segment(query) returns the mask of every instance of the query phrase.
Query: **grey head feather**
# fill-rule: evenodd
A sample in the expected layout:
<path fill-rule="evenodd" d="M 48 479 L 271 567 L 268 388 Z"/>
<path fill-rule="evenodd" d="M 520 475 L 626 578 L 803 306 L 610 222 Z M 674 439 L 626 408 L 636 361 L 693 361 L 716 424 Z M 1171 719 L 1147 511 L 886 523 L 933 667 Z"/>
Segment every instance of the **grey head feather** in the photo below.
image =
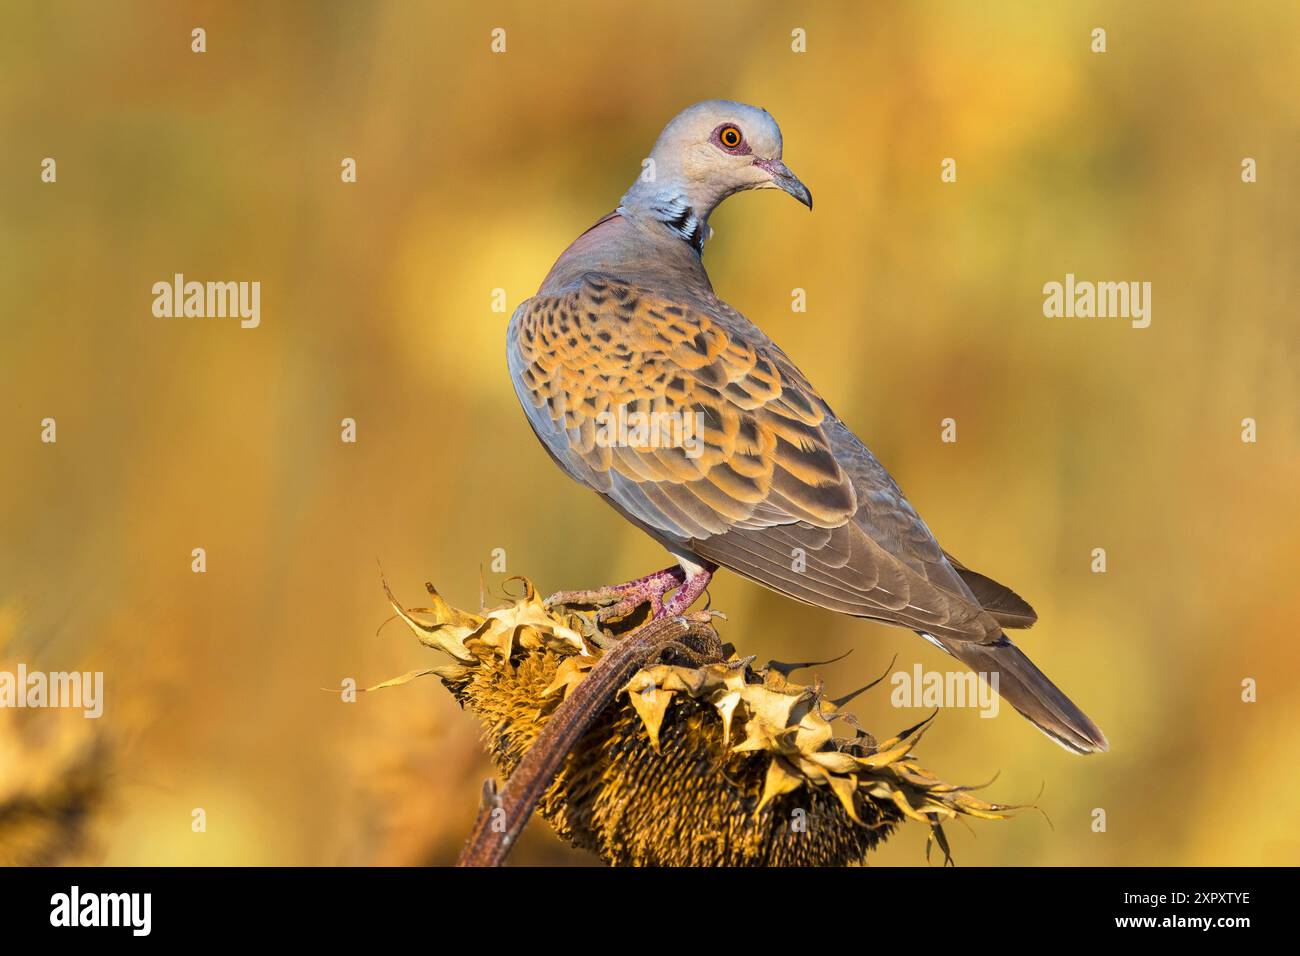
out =
<path fill-rule="evenodd" d="M 773 187 L 771 163 L 780 162 L 782 144 L 779 126 L 766 110 L 725 100 L 711 100 L 693 105 L 676 116 L 661 132 L 651 152 L 647 171 L 642 173 L 622 197 L 618 213 L 630 219 L 658 223 L 699 252 L 712 233 L 707 221 L 718 204 L 738 191 Z M 718 131 L 726 126 L 735 126 L 744 140 L 732 149 L 724 148 L 718 140 Z"/>

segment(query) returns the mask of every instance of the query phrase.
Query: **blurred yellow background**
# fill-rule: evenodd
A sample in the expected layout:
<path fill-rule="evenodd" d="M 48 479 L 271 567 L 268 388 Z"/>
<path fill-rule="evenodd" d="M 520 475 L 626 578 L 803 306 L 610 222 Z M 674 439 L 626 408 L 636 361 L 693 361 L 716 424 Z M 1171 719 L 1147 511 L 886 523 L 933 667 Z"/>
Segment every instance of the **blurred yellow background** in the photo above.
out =
<path fill-rule="evenodd" d="M 786 159 L 817 198 L 813 214 L 777 193 L 738 197 L 719 210 L 705 258 L 717 291 L 776 339 L 895 476 L 948 551 L 1027 596 L 1042 619 L 1019 643 L 1108 733 L 1112 752 L 1089 760 L 1065 754 L 1012 712 L 943 711 L 917 752 L 944 779 L 978 784 L 1000 772 L 985 797 L 1042 806 L 1010 822 L 948 827 L 958 864 L 1292 864 L 1300 862 L 1298 674 L 1300 535 L 1300 190 L 1300 9 L 1293 3 L 479 3 L 7 3 L 0 32 L 0 297 L 0 448 L 0 617 L 7 661 L 105 671 L 106 722 L 119 743 L 97 858 L 116 864 L 450 863 L 473 818 L 487 768 L 474 723 L 433 679 L 340 703 L 340 680 L 370 684 L 436 660 L 387 618 L 376 560 L 402 601 L 418 606 L 426 578 L 457 604 L 473 608 L 494 548 L 544 591 L 624 580 L 665 565 L 661 549 L 556 470 L 530 432 L 505 373 L 504 325 L 570 240 L 617 203 L 663 124 L 690 102 L 720 96 L 765 106 L 783 126 Z M 817 670 L 834 692 L 848 692 L 887 668 L 946 668 L 946 658 L 909 633 L 805 608 L 723 572 L 710 591 L 727 639 L 763 660 L 849 658 Z M 1152 324 L 1043 317 L 1042 286 L 1070 272 L 1082 279 L 1152 282 Z M 151 285 L 179 272 L 194 280 L 260 280 L 262 323 L 153 317 Z M 853 703 L 866 728 L 892 734 L 924 714 L 891 708 L 884 684 Z M 533 822 L 512 862 L 590 862 Z M 923 866 L 924 829 L 905 826 L 873 860 Z M 943 418 L 958 420 L 957 444 L 939 442 Z M 1242 157 L 1258 160 L 1259 182 L 1241 182 Z M 957 159 L 958 182 L 940 183 L 942 158 Z M 57 445 L 39 441 L 44 417 L 57 419 Z M 42 158 L 57 159 L 57 184 L 40 182 Z M 342 418 L 357 419 L 357 444 L 340 442 Z M 358 182 L 340 182 L 342 158 L 357 159 Z M 1090 52 L 1092 28 L 1107 29 L 1107 53 Z M 193 27 L 207 29 L 207 53 L 190 52 Z M 1258 420 L 1258 443 L 1240 441 L 1244 417 Z M 490 52 L 492 28 L 506 28 L 507 53 Z M 808 313 L 791 313 L 793 288 L 807 289 Z M 1258 680 L 1258 703 L 1241 702 L 1242 679 Z M 1107 549 L 1108 573 L 1090 572 L 1095 547 Z M 194 547 L 207 549 L 208 572 L 191 573 Z M 791 52 L 793 28 L 807 30 L 807 53 Z M 493 289 L 506 289 L 508 311 L 491 311 Z M 1092 832 L 1093 808 L 1106 809 L 1107 832 Z M 206 810 L 207 832 L 191 832 L 193 809 Z"/>

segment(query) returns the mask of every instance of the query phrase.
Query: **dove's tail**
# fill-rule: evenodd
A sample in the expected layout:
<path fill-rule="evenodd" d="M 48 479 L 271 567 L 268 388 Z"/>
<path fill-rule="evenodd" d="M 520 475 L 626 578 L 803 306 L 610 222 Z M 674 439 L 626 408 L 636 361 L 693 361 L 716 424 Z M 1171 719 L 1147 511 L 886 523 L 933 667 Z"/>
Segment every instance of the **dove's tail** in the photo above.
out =
<path fill-rule="evenodd" d="M 1108 742 L 1101 730 L 1004 635 L 995 644 L 982 644 L 966 641 L 940 640 L 928 634 L 922 634 L 989 681 L 997 673 L 997 691 L 1014 708 L 1065 749 L 1081 754 L 1108 751 Z"/>

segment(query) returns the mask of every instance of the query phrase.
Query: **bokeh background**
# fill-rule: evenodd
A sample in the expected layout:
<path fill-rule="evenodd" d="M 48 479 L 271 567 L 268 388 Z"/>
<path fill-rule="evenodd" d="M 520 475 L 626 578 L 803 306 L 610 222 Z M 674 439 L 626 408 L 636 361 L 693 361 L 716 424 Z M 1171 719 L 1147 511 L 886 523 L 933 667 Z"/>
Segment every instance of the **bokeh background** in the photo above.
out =
<path fill-rule="evenodd" d="M 372 684 L 434 660 L 388 617 L 377 561 L 400 598 L 416 606 L 429 579 L 454 603 L 474 608 L 494 549 L 546 591 L 623 580 L 663 565 L 662 551 L 551 466 L 518 408 L 504 368 L 504 325 L 569 241 L 617 202 L 663 124 L 689 102 L 723 96 L 766 106 L 784 127 L 786 159 L 817 197 L 814 214 L 776 193 L 741 196 L 717 212 L 705 258 L 718 291 L 775 337 L 890 469 L 948 550 L 1029 597 L 1042 619 L 1021 643 L 1108 732 L 1113 751 L 1089 760 L 1065 754 L 1016 716 L 944 711 L 917 751 L 946 780 L 993 783 L 987 797 L 1042 806 L 1010 822 L 948 828 L 959 864 L 1276 864 L 1300 862 L 1297 626 L 1300 560 L 1300 214 L 1300 9 L 1293 3 L 515 3 L 117 3 L 7 2 L 0 17 L 0 448 L 0 637 L 8 664 L 106 671 L 107 713 L 93 733 L 113 745 L 89 858 L 120 864 L 447 863 L 455 857 L 489 772 L 474 724 L 433 679 L 340 703 L 340 680 Z M 849 658 L 817 671 L 843 693 L 895 666 L 946 667 L 945 657 L 908 633 L 810 610 L 723 573 L 711 597 L 730 617 L 723 636 L 763 659 Z M 1153 324 L 1043 318 L 1041 286 L 1070 272 L 1082 279 L 1151 281 Z M 262 326 L 151 315 L 153 282 L 187 278 L 262 282 Z M 865 727 L 888 734 L 924 715 L 891 707 L 883 684 L 854 703 Z M 513 861 L 591 863 L 533 822 Z M 924 866 L 922 827 L 899 832 L 875 861 Z M 0 747 L 0 785 L 33 769 Z M 939 442 L 942 418 L 958 420 L 958 443 Z M 39 442 L 44 417 L 57 418 L 58 444 Z M 358 421 L 357 444 L 340 442 L 341 418 Z M 1092 548 L 1108 550 L 1108 573 L 1090 572 Z M 940 183 L 942 158 L 958 160 L 958 182 Z M 1259 182 L 1241 182 L 1242 157 L 1258 160 Z M 193 27 L 207 29 L 208 53 L 189 51 Z M 1258 420 L 1258 443 L 1240 441 L 1242 418 Z M 507 53 L 490 53 L 492 28 L 507 29 Z M 208 573 L 191 573 L 192 548 L 207 549 Z M 1090 52 L 1092 28 L 1107 29 L 1108 52 Z M 57 184 L 38 178 L 45 156 L 57 158 Z M 359 182 L 339 181 L 346 156 L 357 158 Z M 1258 703 L 1241 702 L 1242 679 L 1258 680 Z M 808 313 L 790 311 L 794 287 L 807 289 Z M 791 52 L 793 28 L 807 30 L 807 53 Z M 491 311 L 494 288 L 507 290 L 508 312 Z M 206 810 L 207 832 L 191 832 L 192 809 Z"/>

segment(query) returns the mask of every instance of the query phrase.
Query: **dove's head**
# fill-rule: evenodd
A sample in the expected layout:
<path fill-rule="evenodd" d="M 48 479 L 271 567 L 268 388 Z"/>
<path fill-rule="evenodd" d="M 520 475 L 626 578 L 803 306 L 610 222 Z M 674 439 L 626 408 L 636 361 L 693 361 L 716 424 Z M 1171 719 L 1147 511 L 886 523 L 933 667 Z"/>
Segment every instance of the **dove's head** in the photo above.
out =
<path fill-rule="evenodd" d="M 702 244 L 708 216 L 721 201 L 740 190 L 779 188 L 810 208 L 813 204 L 809 191 L 782 161 L 782 135 L 776 122 L 766 110 L 722 99 L 697 103 L 678 114 L 662 131 L 636 182 L 623 197 L 621 209 L 626 213 L 648 214 L 664 222 L 698 247 Z"/>

